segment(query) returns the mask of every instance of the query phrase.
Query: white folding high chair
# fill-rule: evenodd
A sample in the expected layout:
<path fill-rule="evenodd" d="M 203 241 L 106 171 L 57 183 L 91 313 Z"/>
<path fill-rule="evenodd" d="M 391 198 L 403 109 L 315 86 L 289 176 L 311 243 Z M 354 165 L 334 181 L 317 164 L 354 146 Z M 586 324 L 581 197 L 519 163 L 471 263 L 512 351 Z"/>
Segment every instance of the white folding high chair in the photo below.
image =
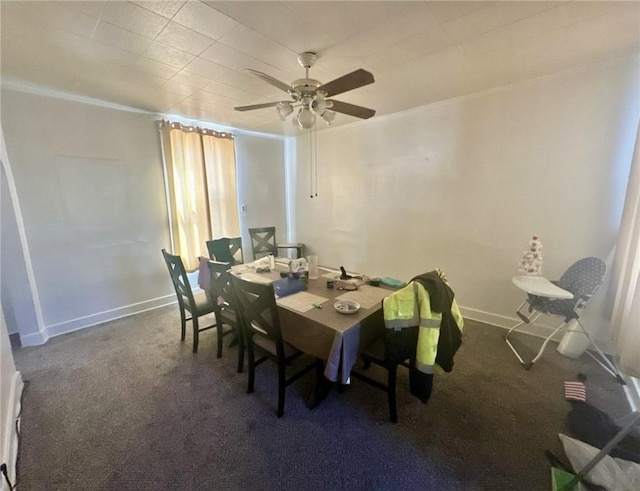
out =
<path fill-rule="evenodd" d="M 601 359 L 596 358 L 591 352 L 586 352 L 623 385 L 624 381 L 614 364 L 608 359 L 597 345 L 581 323 L 579 318 L 588 301 L 595 293 L 603 281 L 606 273 L 606 264 L 602 259 L 594 257 L 587 257 L 579 260 L 569 267 L 558 281 L 550 281 L 541 277 L 515 277 L 512 282 L 527 293 L 527 297 L 516 312 L 521 321 L 510 329 L 504 339 L 523 366 L 528 370 L 540 359 L 548 343 L 555 334 L 564 329 L 573 329 L 584 334 Z M 536 356 L 529 362 L 525 362 L 514 346 L 509 338 L 512 332 L 524 332 L 520 327 L 535 322 L 542 314 L 561 317 L 563 321 L 543 342 Z"/>

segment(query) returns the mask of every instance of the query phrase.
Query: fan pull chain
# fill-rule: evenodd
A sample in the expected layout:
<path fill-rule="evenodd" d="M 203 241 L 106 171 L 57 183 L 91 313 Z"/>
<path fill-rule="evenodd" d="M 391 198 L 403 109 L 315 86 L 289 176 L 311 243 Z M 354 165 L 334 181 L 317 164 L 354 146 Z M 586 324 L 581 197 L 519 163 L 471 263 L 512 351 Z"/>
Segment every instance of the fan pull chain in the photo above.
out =
<path fill-rule="evenodd" d="M 312 200 L 313 196 L 313 163 L 312 136 L 312 131 L 310 128 L 309 133 L 309 139 L 310 161 L 310 170 L 309 174 L 310 178 L 310 197 Z"/>
<path fill-rule="evenodd" d="M 317 129 L 315 126 L 309 130 L 309 140 L 310 170 L 309 174 L 310 178 L 310 197 L 312 200 L 315 194 L 315 198 L 318 196 L 317 191 L 318 174 L 317 167 Z"/>

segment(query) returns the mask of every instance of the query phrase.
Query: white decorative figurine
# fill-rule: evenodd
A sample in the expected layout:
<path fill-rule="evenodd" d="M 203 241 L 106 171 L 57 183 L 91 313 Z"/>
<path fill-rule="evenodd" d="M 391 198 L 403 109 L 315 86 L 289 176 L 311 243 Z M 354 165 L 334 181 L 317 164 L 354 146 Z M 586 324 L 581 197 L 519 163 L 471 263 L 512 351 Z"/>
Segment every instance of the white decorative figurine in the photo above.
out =
<path fill-rule="evenodd" d="M 542 251 L 542 244 L 537 236 L 533 236 L 528 243 L 520 262 L 518 270 L 526 275 L 542 275 L 542 262 L 543 258 Z"/>

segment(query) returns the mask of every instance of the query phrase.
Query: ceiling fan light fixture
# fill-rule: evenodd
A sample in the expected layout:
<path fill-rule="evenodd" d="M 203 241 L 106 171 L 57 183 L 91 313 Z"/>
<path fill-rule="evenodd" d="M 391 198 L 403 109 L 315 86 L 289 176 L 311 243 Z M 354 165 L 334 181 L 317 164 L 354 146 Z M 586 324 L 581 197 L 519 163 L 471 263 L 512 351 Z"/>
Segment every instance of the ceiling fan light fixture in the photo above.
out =
<path fill-rule="evenodd" d="M 322 94 L 317 94 L 310 104 L 310 108 L 314 113 L 318 115 L 322 115 L 326 111 L 327 107 L 327 102 Z"/>
<path fill-rule="evenodd" d="M 334 111 L 327 110 L 326 109 L 321 116 L 324 121 L 329 125 L 332 123 L 335 118 L 336 114 Z"/>
<path fill-rule="evenodd" d="M 291 104 L 287 102 L 279 102 L 276 106 L 276 108 L 280 117 L 283 121 L 293 112 L 293 108 Z"/>
<path fill-rule="evenodd" d="M 304 107 L 299 110 L 297 117 L 297 121 L 300 128 L 305 129 L 309 129 L 313 127 L 315 123 L 315 116 L 311 110 L 307 107 Z"/>

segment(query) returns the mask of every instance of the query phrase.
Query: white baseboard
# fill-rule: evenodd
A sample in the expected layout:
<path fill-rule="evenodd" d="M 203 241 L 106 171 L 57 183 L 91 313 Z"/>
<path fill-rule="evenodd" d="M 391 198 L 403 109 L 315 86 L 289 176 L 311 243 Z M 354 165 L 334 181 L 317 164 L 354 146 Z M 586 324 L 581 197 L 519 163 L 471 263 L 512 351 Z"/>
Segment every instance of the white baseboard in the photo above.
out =
<path fill-rule="evenodd" d="M 5 432 L 4 430 L 5 440 L 2 444 L 2 462 L 6 463 L 8 476 L 12 483 L 16 484 L 16 467 L 18 451 L 18 433 L 16 427 L 16 421 L 20 412 L 21 396 L 24 385 L 19 371 L 17 371 L 12 375 L 10 391 L 8 395 L 8 409 L 4 423 Z M 10 489 L 3 477 L 0 490 L 4 491 Z"/>
<path fill-rule="evenodd" d="M 505 329 L 509 329 L 521 321 L 520 319 L 491 313 L 475 309 L 460 306 L 459 308 L 464 318 L 473 320 Z M 522 326 L 522 330 L 528 334 L 541 338 L 545 338 L 553 331 L 552 327 L 534 323 Z M 562 338 L 562 334 L 558 334 L 551 339 L 558 341 Z"/>
<path fill-rule="evenodd" d="M 20 334 L 20 344 L 23 346 L 36 346 L 44 344 L 50 337 L 46 329 L 44 331 L 40 331 L 35 333 L 29 334 L 24 335 Z"/>
<path fill-rule="evenodd" d="M 175 295 L 167 295 L 165 296 L 105 311 L 47 326 L 46 332 L 31 335 L 21 336 L 20 341 L 23 346 L 34 346 L 43 344 L 51 337 L 57 336 L 125 317 L 172 304 L 177 302 Z"/>
<path fill-rule="evenodd" d="M 464 318 L 466 318 L 505 329 L 509 329 L 520 322 L 520 319 L 511 317 L 494 314 L 471 308 L 458 306 Z M 551 326 L 533 323 L 525 325 L 518 329 L 526 333 L 539 338 L 546 338 L 555 329 Z M 616 352 L 614 344 L 610 339 L 595 338 L 595 342 L 604 353 L 610 354 Z M 560 342 L 566 331 L 562 331 L 552 337 L 552 341 Z"/>
<path fill-rule="evenodd" d="M 133 304 L 48 326 L 45 331 L 19 337 L 22 346 L 35 346 L 44 344 L 49 338 L 89 327 L 168 305 L 175 304 L 176 300 L 174 294 L 161 297 Z M 519 322 L 519 319 L 470 308 L 459 306 L 463 317 L 505 329 L 509 329 Z M 545 338 L 553 331 L 553 327 L 533 323 L 523 327 L 524 331 L 529 334 L 541 338 Z M 599 346 L 606 353 L 614 352 L 611 341 L 605 340 L 597 340 Z M 559 342 L 562 338 L 563 333 L 558 333 L 552 340 Z M 196 293 L 202 291 L 195 285 L 192 290 Z"/>

